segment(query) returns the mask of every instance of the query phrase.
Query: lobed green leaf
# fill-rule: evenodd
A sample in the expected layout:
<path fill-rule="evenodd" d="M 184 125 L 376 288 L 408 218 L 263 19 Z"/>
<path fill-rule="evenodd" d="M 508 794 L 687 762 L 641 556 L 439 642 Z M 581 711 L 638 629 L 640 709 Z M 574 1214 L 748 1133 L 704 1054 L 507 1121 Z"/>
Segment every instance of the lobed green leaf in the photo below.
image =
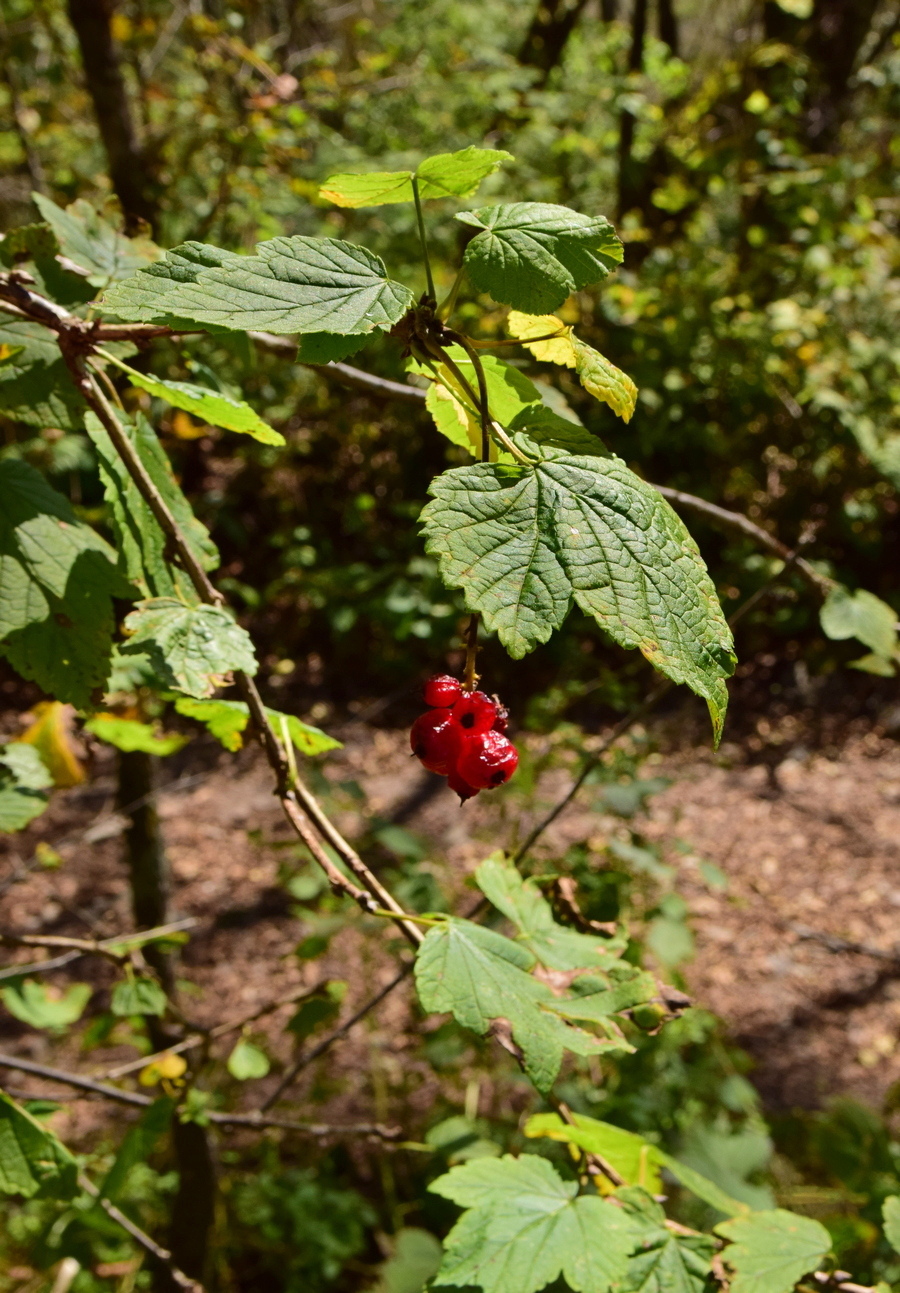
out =
<path fill-rule="evenodd" d="M 718 739 L 727 702 L 724 680 L 734 669 L 733 641 L 699 551 L 683 523 L 656 491 L 631 472 L 620 460 L 562 454 L 529 467 L 477 464 L 444 472 L 429 487 L 433 498 L 421 514 L 428 552 L 439 557 L 442 579 L 451 587 L 462 587 L 468 609 L 481 612 L 488 628 L 496 631 L 512 657 L 521 658 L 560 627 L 574 601 L 622 646 L 636 647 L 663 673 L 706 697 Z"/>
<path fill-rule="evenodd" d="M 556 309 L 575 291 L 604 279 L 623 259 L 622 244 L 606 217 L 588 217 L 563 206 L 543 203 L 513 203 L 457 214 L 457 219 L 479 230 L 466 249 L 465 264 L 473 283 L 497 300 L 527 314 L 543 314 Z"/>
<path fill-rule="evenodd" d="M 511 153 L 471 146 L 463 150 L 432 156 L 421 163 L 416 171 L 381 172 L 360 174 L 342 173 L 330 176 L 320 187 L 319 196 L 341 207 L 355 208 L 413 201 L 412 176 L 417 177 L 420 199 L 470 197 L 485 178 L 496 170 L 503 161 L 512 159 Z"/>
<path fill-rule="evenodd" d="M 68 1200 L 77 1193 L 77 1162 L 56 1136 L 0 1090 L 0 1191 L 30 1198 L 38 1194 Z"/>
<path fill-rule="evenodd" d="M 22 829 L 43 812 L 49 800 L 48 790 L 53 784 L 53 779 L 34 745 L 14 742 L 0 747 L 0 833 L 13 832 Z"/>
<path fill-rule="evenodd" d="M 815 1270 L 832 1247 L 830 1234 L 818 1221 L 780 1209 L 756 1212 L 721 1223 L 716 1228 L 716 1233 L 731 1241 L 723 1255 L 726 1263 L 733 1268 L 735 1275 L 730 1285 L 731 1293 L 789 1293 L 803 1276 Z"/>
<path fill-rule="evenodd" d="M 258 668 L 251 638 L 226 609 L 207 605 L 189 606 L 172 597 L 159 597 L 140 602 L 126 618 L 124 627 L 130 638 L 121 649 L 125 654 L 136 652 L 148 655 L 155 673 L 171 688 L 197 698 L 209 697 L 237 669 L 253 676 Z"/>

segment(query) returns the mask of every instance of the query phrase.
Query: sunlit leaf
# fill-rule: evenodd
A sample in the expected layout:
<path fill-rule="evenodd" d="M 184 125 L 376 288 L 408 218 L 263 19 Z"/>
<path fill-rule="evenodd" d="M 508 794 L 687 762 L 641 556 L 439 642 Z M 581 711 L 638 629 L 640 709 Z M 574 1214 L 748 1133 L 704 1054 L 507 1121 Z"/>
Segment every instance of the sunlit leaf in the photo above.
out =
<path fill-rule="evenodd" d="M 103 741 L 125 752 L 140 751 L 160 757 L 165 757 L 176 752 L 186 744 L 189 738 L 177 733 L 159 734 L 153 724 L 125 718 L 109 713 L 98 713 L 85 720 L 84 729 Z"/>
<path fill-rule="evenodd" d="M 124 627 L 130 637 L 121 650 L 126 654 L 135 651 L 149 656 L 155 671 L 168 687 L 198 698 L 207 697 L 237 669 L 253 676 L 258 668 L 251 639 L 225 608 L 206 605 L 188 606 L 173 598 L 161 597 L 140 602 L 125 620 Z"/>
<path fill-rule="evenodd" d="M 724 1260 L 736 1273 L 730 1284 L 731 1293 L 789 1293 L 801 1277 L 815 1270 L 831 1249 L 832 1243 L 829 1233 L 818 1221 L 780 1209 L 756 1212 L 721 1223 L 716 1228 L 716 1233 L 731 1241 L 723 1254 Z"/>
<path fill-rule="evenodd" d="M 49 797 L 46 790 L 53 784 L 52 776 L 35 748 L 30 745 L 15 742 L 0 747 L 0 833 L 13 832 L 22 829 L 46 809 Z"/>
<path fill-rule="evenodd" d="M 72 1198 L 77 1192 L 77 1161 L 52 1132 L 0 1090 L 0 1191 L 29 1198 L 40 1195 L 63 1199 Z"/>

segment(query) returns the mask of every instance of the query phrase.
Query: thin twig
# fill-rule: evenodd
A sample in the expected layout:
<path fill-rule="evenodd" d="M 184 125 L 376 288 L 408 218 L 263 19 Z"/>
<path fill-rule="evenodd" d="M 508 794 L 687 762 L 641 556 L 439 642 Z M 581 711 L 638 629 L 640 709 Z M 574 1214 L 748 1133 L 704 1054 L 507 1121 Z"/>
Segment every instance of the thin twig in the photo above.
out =
<path fill-rule="evenodd" d="M 72 949 L 62 956 L 43 961 L 5 967 L 0 972 L 0 980 L 17 977 L 31 973 L 44 972 L 61 967 L 83 956 L 93 954 L 100 955 L 119 963 L 129 959 L 131 950 L 146 943 L 173 933 L 185 931 L 195 927 L 200 921 L 195 917 L 190 917 L 149 930 L 115 936 L 102 940 L 86 940 L 57 936 L 0 934 L 0 941 L 24 946 Z"/>
<path fill-rule="evenodd" d="M 109 1217 L 125 1230 L 136 1243 L 165 1266 L 174 1282 L 187 1293 L 203 1293 L 203 1285 L 185 1274 L 174 1262 L 172 1253 L 158 1244 L 123 1213 L 108 1199 L 102 1197 L 99 1188 L 83 1174 L 79 1173 L 78 1184 L 81 1189 L 96 1201 Z"/>
<path fill-rule="evenodd" d="M 351 1028 L 373 1009 L 407 978 L 413 968 L 413 963 L 409 963 L 386 985 L 376 994 L 368 1000 L 330 1034 L 321 1040 L 312 1050 L 301 1056 L 289 1067 L 275 1091 L 260 1105 L 260 1111 L 264 1112 L 273 1106 L 293 1083 L 301 1071 L 327 1051 L 338 1041 L 345 1037 Z"/>

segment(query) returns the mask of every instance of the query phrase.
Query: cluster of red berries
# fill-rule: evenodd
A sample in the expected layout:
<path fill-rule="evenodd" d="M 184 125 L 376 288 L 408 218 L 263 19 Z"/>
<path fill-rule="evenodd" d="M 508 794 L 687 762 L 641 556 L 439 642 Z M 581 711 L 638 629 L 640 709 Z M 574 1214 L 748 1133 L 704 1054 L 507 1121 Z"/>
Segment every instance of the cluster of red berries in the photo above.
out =
<path fill-rule="evenodd" d="M 464 691 L 459 681 L 448 674 L 430 678 L 424 689 L 424 700 L 431 708 L 416 720 L 411 730 L 410 741 L 413 752 L 428 770 L 447 776 L 449 785 L 464 802 L 483 789 L 494 788 L 508 781 L 517 767 L 518 753 L 506 734 L 507 710 L 480 690 Z"/>

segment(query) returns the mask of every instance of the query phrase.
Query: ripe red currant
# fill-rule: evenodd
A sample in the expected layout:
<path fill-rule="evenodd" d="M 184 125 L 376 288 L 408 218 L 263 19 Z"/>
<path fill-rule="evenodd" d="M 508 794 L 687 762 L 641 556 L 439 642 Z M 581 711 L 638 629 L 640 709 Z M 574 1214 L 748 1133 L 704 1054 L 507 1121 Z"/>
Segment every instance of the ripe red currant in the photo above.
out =
<path fill-rule="evenodd" d="M 472 797 L 476 796 L 479 792 L 478 788 L 471 785 L 460 775 L 455 768 L 448 773 L 448 784 L 449 788 L 456 792 L 460 799 L 461 803 Z"/>
<path fill-rule="evenodd" d="M 465 739 L 457 764 L 457 775 L 470 785 L 482 789 L 496 787 L 507 782 L 517 768 L 518 753 L 507 737 L 496 731 L 490 730 Z"/>
<path fill-rule="evenodd" d="M 413 724 L 410 734 L 410 744 L 413 752 L 428 770 L 445 775 L 454 767 L 461 747 L 462 735 L 448 708 L 434 708 L 421 715 Z"/>
<path fill-rule="evenodd" d="M 507 732 L 509 715 L 507 709 L 495 698 L 497 714 L 492 726 L 492 730 L 503 733 Z"/>
<path fill-rule="evenodd" d="M 481 691 L 472 691 L 461 695 L 452 708 L 453 718 L 468 736 L 488 731 L 497 719 L 498 709 L 494 701 Z"/>
<path fill-rule="evenodd" d="M 433 707 L 451 706 L 458 700 L 462 692 L 461 684 L 456 678 L 446 675 L 436 675 L 427 681 L 424 688 L 424 699 L 426 704 Z"/>

